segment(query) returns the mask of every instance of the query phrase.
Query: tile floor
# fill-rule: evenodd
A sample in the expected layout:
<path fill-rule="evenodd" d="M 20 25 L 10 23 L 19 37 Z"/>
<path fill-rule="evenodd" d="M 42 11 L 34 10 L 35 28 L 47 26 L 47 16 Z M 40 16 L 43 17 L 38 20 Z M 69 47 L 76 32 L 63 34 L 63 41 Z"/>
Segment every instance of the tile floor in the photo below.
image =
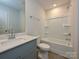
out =
<path fill-rule="evenodd" d="M 50 52 L 48 53 L 49 59 L 68 59 L 68 58 L 61 56 L 55 53 Z M 40 59 L 39 57 L 38 59 Z"/>
<path fill-rule="evenodd" d="M 48 56 L 49 54 L 49 59 L 68 59 L 68 58 L 58 55 L 59 54 L 49 52 Z"/>

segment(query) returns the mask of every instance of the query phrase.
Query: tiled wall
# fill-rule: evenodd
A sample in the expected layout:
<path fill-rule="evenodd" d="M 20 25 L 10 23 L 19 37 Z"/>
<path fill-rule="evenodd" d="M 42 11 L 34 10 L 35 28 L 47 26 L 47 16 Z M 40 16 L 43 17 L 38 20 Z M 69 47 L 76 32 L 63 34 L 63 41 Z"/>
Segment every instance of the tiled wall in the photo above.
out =
<path fill-rule="evenodd" d="M 56 8 L 52 9 L 46 11 L 47 17 L 47 27 L 45 27 L 45 30 L 48 32 L 45 32 L 45 35 L 52 38 L 60 39 L 64 40 L 62 39 L 66 39 L 66 36 L 63 34 L 67 33 L 71 33 L 71 28 L 66 28 L 63 26 L 67 25 L 71 26 L 71 21 L 69 13 L 70 13 L 70 8 L 68 8 L 68 5 L 62 5 L 64 6 L 60 6 Z"/>

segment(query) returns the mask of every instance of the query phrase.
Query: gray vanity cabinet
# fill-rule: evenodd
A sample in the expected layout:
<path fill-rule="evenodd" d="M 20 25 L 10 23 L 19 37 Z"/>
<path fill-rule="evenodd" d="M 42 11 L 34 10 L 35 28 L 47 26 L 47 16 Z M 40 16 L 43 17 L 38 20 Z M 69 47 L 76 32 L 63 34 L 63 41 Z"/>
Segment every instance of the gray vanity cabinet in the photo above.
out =
<path fill-rule="evenodd" d="M 24 44 L 12 49 L 1 54 L 0 55 L 0 59 L 36 59 L 36 40 L 32 40 L 34 41 L 31 41 L 27 43 Z"/>

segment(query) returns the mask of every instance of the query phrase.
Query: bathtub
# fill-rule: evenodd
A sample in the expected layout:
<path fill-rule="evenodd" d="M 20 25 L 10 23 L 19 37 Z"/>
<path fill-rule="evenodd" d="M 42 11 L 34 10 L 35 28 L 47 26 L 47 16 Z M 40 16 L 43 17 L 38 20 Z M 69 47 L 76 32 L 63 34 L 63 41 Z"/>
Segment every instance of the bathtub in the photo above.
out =
<path fill-rule="evenodd" d="M 50 45 L 51 48 L 50 49 L 51 52 L 55 53 L 60 55 L 71 59 L 72 57 L 72 52 L 73 52 L 71 43 L 68 42 L 64 40 L 61 40 L 53 38 L 52 39 L 50 38 L 42 38 L 41 41 L 42 43 L 46 43 Z"/>

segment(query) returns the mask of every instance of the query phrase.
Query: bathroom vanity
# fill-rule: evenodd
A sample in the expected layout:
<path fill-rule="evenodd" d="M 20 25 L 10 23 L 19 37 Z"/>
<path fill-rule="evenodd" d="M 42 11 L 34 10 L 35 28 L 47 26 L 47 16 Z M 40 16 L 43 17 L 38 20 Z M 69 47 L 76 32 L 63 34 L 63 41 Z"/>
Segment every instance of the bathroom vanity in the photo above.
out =
<path fill-rule="evenodd" d="M 36 59 L 36 46 L 37 48 L 36 41 L 37 37 L 27 36 L 19 36 L 21 37 L 17 37 L 16 40 L 13 40 L 5 41 L 5 44 L 4 41 L 2 44 L 1 42 L 0 49 L 0 59 Z"/>

